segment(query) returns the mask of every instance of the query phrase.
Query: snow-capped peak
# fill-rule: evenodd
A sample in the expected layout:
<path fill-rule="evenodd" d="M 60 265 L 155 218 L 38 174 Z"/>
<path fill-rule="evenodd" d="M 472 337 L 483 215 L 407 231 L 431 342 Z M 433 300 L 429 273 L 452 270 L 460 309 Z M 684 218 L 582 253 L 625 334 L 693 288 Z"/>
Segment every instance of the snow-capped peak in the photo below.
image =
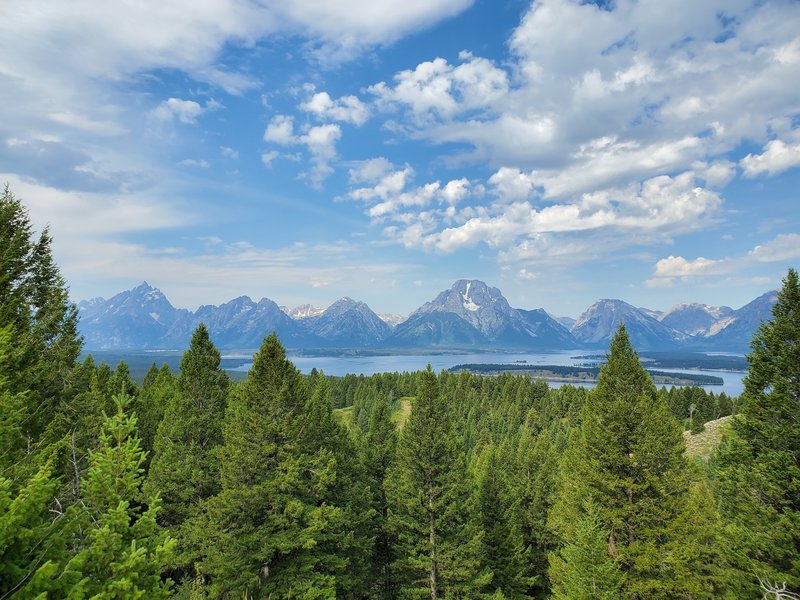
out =
<path fill-rule="evenodd" d="M 465 309 L 474 312 L 478 311 L 481 307 L 473 301 L 469 294 L 472 283 L 470 280 L 466 284 L 466 289 L 464 293 L 462 293 L 463 305 Z"/>

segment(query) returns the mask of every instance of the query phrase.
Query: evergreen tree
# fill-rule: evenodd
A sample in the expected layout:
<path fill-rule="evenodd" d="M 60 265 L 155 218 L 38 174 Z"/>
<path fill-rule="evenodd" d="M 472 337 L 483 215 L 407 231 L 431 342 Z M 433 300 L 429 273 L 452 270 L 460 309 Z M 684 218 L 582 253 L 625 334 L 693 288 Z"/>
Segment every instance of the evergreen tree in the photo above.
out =
<path fill-rule="evenodd" d="M 374 541 L 371 554 L 372 596 L 384 599 L 394 598 L 396 594 L 392 565 L 397 558 L 396 539 L 390 528 L 389 519 L 389 503 L 387 495 L 387 479 L 394 464 L 398 437 L 396 428 L 391 419 L 391 407 L 387 397 L 380 395 L 373 403 L 366 431 L 360 438 L 360 454 L 370 492 L 370 505 L 372 512 L 370 535 Z"/>
<path fill-rule="evenodd" d="M 404 596 L 413 597 L 477 597 L 491 580 L 491 572 L 487 572 L 479 562 L 482 533 L 473 522 L 469 480 L 461 437 L 453 425 L 451 408 L 439 392 L 436 376 L 430 367 L 419 375 L 418 389 L 411 413 L 400 438 L 397 465 L 390 485 L 393 529 L 399 540 L 400 552 L 395 568 Z"/>
<path fill-rule="evenodd" d="M 51 254 L 51 236 L 46 228 L 36 239 L 29 217 L 20 200 L 13 196 L 7 186 L 0 197 L 0 328 L 10 327 L 10 333 L 14 342 L 12 350 L 0 364 L 0 376 L 6 376 L 11 393 L 27 392 L 23 430 L 31 448 L 35 449 L 40 435 L 54 415 L 58 402 L 66 400 L 64 394 L 69 375 L 81 348 L 81 340 L 77 333 L 77 311 L 68 298 L 68 291 Z"/>
<path fill-rule="evenodd" d="M 139 434 L 143 450 L 147 453 L 147 464 L 149 465 L 153 457 L 156 434 L 161 423 L 164 419 L 166 408 L 173 400 L 177 386 L 177 379 L 165 362 L 160 369 L 154 363 L 144 378 L 143 383 L 135 404 Z"/>
<path fill-rule="evenodd" d="M 741 597 L 754 597 L 759 594 L 759 579 L 787 584 L 795 593 L 800 592 L 800 287 L 797 271 L 790 269 L 778 294 L 778 301 L 773 307 L 773 319 L 761 325 L 751 344 L 752 352 L 748 355 L 749 367 L 739 405 L 739 414 L 734 420 L 731 434 L 719 451 L 716 490 L 720 506 L 727 559 L 731 567 L 728 579 L 734 592 Z"/>
<path fill-rule="evenodd" d="M 230 381 L 220 366 L 221 355 L 211 341 L 206 327 L 201 324 L 193 334 L 189 348 L 182 357 L 178 382 L 166 366 L 157 372 L 151 383 L 140 395 L 139 408 L 151 425 L 160 409 L 165 414 L 158 427 L 154 443 L 154 452 L 144 489 L 147 495 L 159 494 L 162 500 L 159 521 L 177 541 L 174 576 L 178 580 L 194 580 L 192 565 L 202 557 L 202 549 L 191 530 L 195 526 L 188 521 L 199 516 L 200 504 L 220 491 L 220 467 L 217 452 L 222 440 L 222 426 Z"/>
<path fill-rule="evenodd" d="M 605 527 L 592 501 L 587 501 L 584 505 L 580 521 L 576 524 L 573 537 L 558 554 L 551 554 L 551 574 L 555 583 L 552 597 L 556 600 L 618 600 L 625 597 L 623 593 L 624 576 L 617 561 L 610 555 L 608 542 L 609 532 Z"/>
<path fill-rule="evenodd" d="M 50 511 L 58 481 L 51 476 L 51 465 L 45 465 L 15 493 L 11 480 L 0 477 L 0 597 L 36 598 L 41 594 L 53 593 L 53 597 L 58 597 L 59 585 L 52 580 L 62 572 L 66 552 L 65 525 L 70 519 L 65 519 L 63 512 Z"/>
<path fill-rule="evenodd" d="M 206 326 L 200 325 L 193 334 L 189 348 L 182 358 L 176 390 L 171 389 L 170 375 L 159 373 L 149 388 L 146 415 L 156 410 L 150 406 L 160 394 L 157 387 L 164 386 L 167 404 L 154 441 L 154 453 L 145 486 L 147 494 L 158 493 L 163 501 L 158 521 L 166 527 L 174 528 L 196 513 L 199 504 L 219 491 L 219 461 L 215 451 L 222 441 L 222 425 L 230 379 L 220 367 L 221 355 L 211 341 Z"/>
<path fill-rule="evenodd" d="M 484 448 L 477 460 L 477 472 L 475 480 L 476 508 L 477 515 L 483 534 L 481 548 L 481 562 L 493 575 L 486 591 L 491 592 L 498 590 L 508 599 L 526 598 L 528 590 L 534 583 L 535 578 L 526 576 L 526 567 L 529 558 L 524 548 L 521 536 L 512 529 L 511 518 L 510 495 L 498 457 L 499 451 L 495 446 L 490 445 Z"/>
<path fill-rule="evenodd" d="M 98 450 L 90 453 L 90 468 L 82 486 L 83 502 L 70 508 L 79 513 L 81 521 L 80 535 L 75 541 L 79 549 L 66 565 L 58 580 L 65 597 L 72 598 L 103 598 L 109 600 L 135 598 L 165 598 L 170 595 L 171 581 L 162 579 L 162 573 L 171 558 L 174 541 L 165 534 L 156 522 L 159 500 L 157 496 L 150 498 L 146 507 L 140 503 L 144 456 L 135 433 L 136 417 L 126 412 L 130 402 L 130 397 L 120 394 L 115 397 L 116 413 L 106 418 Z"/>
<path fill-rule="evenodd" d="M 680 517 L 688 499 L 690 479 L 680 427 L 671 417 L 667 405 L 660 397 L 630 344 L 625 328 L 621 326 L 611 343 L 608 361 L 601 369 L 596 388 L 590 393 L 582 410 L 580 430 L 564 456 L 558 487 L 558 497 L 548 519 L 551 527 L 565 545 L 576 539 L 576 527 L 586 515 L 585 502 L 592 502 L 604 530 L 608 532 L 608 552 L 625 576 L 624 596 L 636 599 L 689 597 L 697 589 L 710 590 L 710 582 L 695 581 L 703 576 L 701 570 L 690 565 L 677 565 L 669 561 L 672 526 Z M 550 569 L 554 590 L 564 585 L 559 571 Z M 692 543 L 701 531 L 686 532 L 682 543 Z M 554 563 L 564 559 L 563 548 L 555 552 Z M 678 579 L 679 572 L 687 579 Z"/>
<path fill-rule="evenodd" d="M 341 526 L 342 510 L 320 502 L 336 479 L 336 461 L 331 451 L 309 453 L 298 445 L 302 412 L 306 404 L 301 376 L 288 360 L 276 334 L 271 334 L 262 344 L 247 378 L 229 398 L 223 431 L 224 444 L 220 449 L 222 491 L 206 503 L 205 526 L 199 530 L 208 552 L 200 567 L 202 575 L 210 578 L 209 591 L 213 597 L 238 597 L 242 595 L 279 598 L 334 598 L 336 591 L 336 578 L 321 565 L 314 546 L 331 530 Z"/>
<path fill-rule="evenodd" d="M 560 420 L 551 423 L 537 434 L 532 425 L 524 425 L 520 434 L 515 458 L 509 461 L 512 466 L 512 523 L 515 534 L 519 536 L 526 551 L 529 576 L 535 580 L 529 593 L 538 598 L 550 597 L 547 553 L 556 546 L 557 539 L 547 527 L 548 516 L 554 501 L 555 482 L 558 474 L 559 462 L 567 443 L 567 428 Z M 535 420 L 533 411 L 530 419 Z"/>

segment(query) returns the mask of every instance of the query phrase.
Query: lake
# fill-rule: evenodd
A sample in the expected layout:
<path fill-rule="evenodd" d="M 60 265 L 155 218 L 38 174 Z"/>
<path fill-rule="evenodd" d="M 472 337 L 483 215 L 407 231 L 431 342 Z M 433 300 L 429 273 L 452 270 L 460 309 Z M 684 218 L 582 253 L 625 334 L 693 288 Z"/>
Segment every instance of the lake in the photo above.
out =
<path fill-rule="evenodd" d="M 584 350 L 569 350 L 549 353 L 522 353 L 516 354 L 500 353 L 434 354 L 375 356 L 302 356 L 289 354 L 289 358 L 301 372 L 308 374 L 314 367 L 328 375 L 340 376 L 352 373 L 368 376 L 376 373 L 412 371 L 423 370 L 429 363 L 436 372 L 461 364 L 473 363 L 484 364 L 508 364 L 525 362 L 530 365 L 553 365 L 578 366 L 587 362 L 586 355 L 591 353 Z M 742 393 L 744 372 L 691 369 L 675 369 L 657 368 L 656 370 L 667 372 L 682 372 L 712 375 L 723 378 L 723 385 L 699 386 L 716 394 L 723 392 L 735 397 Z M 253 365 L 251 361 L 231 370 L 245 372 Z M 566 384 L 562 382 L 547 382 L 552 387 L 559 387 Z M 594 383 L 573 384 L 588 388 L 594 387 Z"/>

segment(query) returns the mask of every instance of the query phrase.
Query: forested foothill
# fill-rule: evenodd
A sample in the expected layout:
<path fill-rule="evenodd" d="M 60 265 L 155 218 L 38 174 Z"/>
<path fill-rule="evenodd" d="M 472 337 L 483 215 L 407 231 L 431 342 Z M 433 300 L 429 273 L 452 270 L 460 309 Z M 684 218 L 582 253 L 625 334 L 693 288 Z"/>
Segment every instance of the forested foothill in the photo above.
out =
<path fill-rule="evenodd" d="M 594 390 L 567 385 L 553 390 L 544 382 L 509 373 L 493 376 L 427 371 L 333 378 L 318 372 L 303 376 L 289 361 L 278 337 L 267 335 L 244 382 L 231 382 L 205 326 L 198 327 L 177 372 L 154 366 L 138 386 L 124 363 L 114 366 L 81 360 L 76 311 L 51 253 L 49 232 L 36 235 L 21 202 L 7 188 L 0 200 L 0 598 L 493 598 L 621 599 L 794 598 L 800 590 L 800 285 L 795 269 L 787 273 L 771 321 L 762 325 L 753 340 L 744 392 L 738 399 L 693 388 L 656 388 L 622 327 L 616 333 Z M 685 439 L 719 418 L 731 415 L 725 434 L 706 462 L 686 456 Z"/>

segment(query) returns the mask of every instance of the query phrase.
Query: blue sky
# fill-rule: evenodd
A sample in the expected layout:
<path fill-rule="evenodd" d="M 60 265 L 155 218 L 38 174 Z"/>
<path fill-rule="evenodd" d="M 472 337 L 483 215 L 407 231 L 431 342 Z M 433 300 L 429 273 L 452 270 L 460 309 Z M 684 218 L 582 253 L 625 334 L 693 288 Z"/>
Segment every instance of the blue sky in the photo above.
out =
<path fill-rule="evenodd" d="M 75 299 L 109 295 L 145 280 L 162 289 L 179 308 L 222 302 L 244 294 L 292 306 L 307 302 L 323 307 L 345 295 L 366 301 L 377 312 L 408 313 L 459 278 L 478 278 L 500 288 L 514 305 L 575 317 L 597 298 L 613 297 L 658 310 L 686 300 L 740 306 L 770 288 L 800 259 L 800 3 L 788 1 L 618 2 L 439 0 L 293 0 L 199 0 L 191 3 L 40 0 L 0 5 L 0 176 L 27 205 L 36 226 L 51 225 L 55 252 Z"/>

